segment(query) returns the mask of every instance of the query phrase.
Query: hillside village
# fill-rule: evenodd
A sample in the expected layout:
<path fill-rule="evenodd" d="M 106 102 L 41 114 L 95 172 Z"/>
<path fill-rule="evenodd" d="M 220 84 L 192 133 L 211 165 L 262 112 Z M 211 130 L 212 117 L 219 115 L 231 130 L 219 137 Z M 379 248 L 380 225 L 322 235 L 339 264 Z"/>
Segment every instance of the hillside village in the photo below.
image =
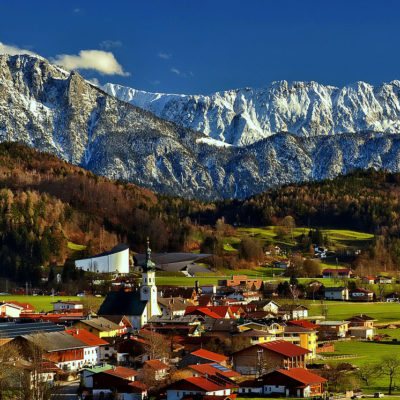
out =
<path fill-rule="evenodd" d="M 223 400 L 241 397 L 251 398 L 268 397 L 325 397 L 342 392 L 343 397 L 357 396 L 354 391 L 362 386 L 349 380 L 339 381 L 337 374 L 354 374 L 350 363 L 333 366 L 325 363 L 335 353 L 335 346 L 349 342 L 383 343 L 385 336 L 377 333 L 377 319 L 364 313 L 356 314 L 340 320 L 327 318 L 327 308 L 321 305 L 319 315 L 310 311 L 310 306 L 321 301 L 375 302 L 377 297 L 373 291 L 347 284 L 355 273 L 345 268 L 324 268 L 323 273 L 301 288 L 296 279 L 276 283 L 256 277 L 237 275 L 218 280 L 218 284 L 200 284 L 196 281 L 195 286 L 166 286 L 156 284 L 156 272 L 174 267 L 188 272 L 188 264 L 195 268 L 193 261 L 210 255 L 202 254 L 195 256 L 155 255 L 154 260 L 162 260 L 163 264 L 154 262 L 148 242 L 146 254 L 137 256 L 141 278 L 139 287 L 129 277 L 129 247 L 121 245 L 90 259 L 76 261 L 77 266 L 88 271 L 113 274 L 112 287 L 95 313 L 80 300 L 60 300 L 52 302 L 52 312 L 39 312 L 28 302 L 15 301 L 4 296 L 0 305 L 1 364 L 10 366 L 0 374 L 1 387 L 16 393 L 26 390 L 51 396 L 72 383 L 81 399 L 143 399 L 151 397 L 170 400 L 204 399 Z M 387 275 L 373 277 L 366 276 L 357 280 L 363 285 L 392 285 L 392 279 Z M 378 299 L 390 303 L 400 301 L 396 292 Z M 17 377 L 29 383 L 23 390 L 11 384 Z M 282 265 L 275 268 L 290 269 L 289 260 Z M 326 280 L 336 283 L 332 286 L 323 285 Z M 389 393 L 394 389 L 390 380 Z M 275 245 L 272 251 L 277 252 L 279 247 Z M 307 303 L 307 298 L 315 303 Z"/>

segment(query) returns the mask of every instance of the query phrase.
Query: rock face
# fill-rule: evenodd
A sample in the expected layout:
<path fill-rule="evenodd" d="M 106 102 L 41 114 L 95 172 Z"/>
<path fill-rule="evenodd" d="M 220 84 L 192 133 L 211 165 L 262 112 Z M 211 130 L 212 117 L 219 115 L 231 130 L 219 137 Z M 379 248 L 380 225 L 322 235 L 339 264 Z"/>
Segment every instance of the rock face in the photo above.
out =
<path fill-rule="evenodd" d="M 0 59 L 0 141 L 17 141 L 34 147 L 39 150 L 54 153 L 62 159 L 111 178 L 124 179 L 159 192 L 204 199 L 227 198 L 243 198 L 268 188 L 291 182 L 330 178 L 355 168 L 383 168 L 393 171 L 400 171 L 400 136 L 391 133 L 376 133 L 368 132 L 335 134 L 333 126 L 329 132 L 317 124 L 311 134 L 285 133 L 269 134 L 260 141 L 249 140 L 249 145 L 238 146 L 214 139 L 220 135 L 207 135 L 175 124 L 108 94 L 86 81 L 76 72 L 69 72 L 42 59 L 29 56 L 12 56 L 2 55 Z M 394 95 L 396 84 L 392 83 L 387 90 L 387 104 L 384 108 L 382 98 L 374 118 L 389 132 L 398 124 Z M 365 110 L 360 108 L 357 113 L 351 114 L 352 120 L 364 118 Z M 192 103 L 187 99 L 179 103 L 191 109 Z M 302 127 L 313 125 L 302 120 Z M 388 122 L 388 115 L 392 115 L 391 126 Z M 298 114 L 304 113 L 299 105 Z"/>
<path fill-rule="evenodd" d="M 321 85 L 315 82 L 292 82 L 280 81 L 260 89 L 240 89 L 216 93 L 210 96 L 194 95 L 177 95 L 149 93 L 113 84 L 106 84 L 102 89 L 120 99 L 150 111 L 163 118 L 188 128 L 202 132 L 215 139 L 238 146 L 245 146 L 283 131 L 289 132 L 301 137 L 309 137 L 366 131 L 393 133 L 400 133 L 400 81 L 395 81 L 375 87 L 363 82 L 340 88 Z"/>

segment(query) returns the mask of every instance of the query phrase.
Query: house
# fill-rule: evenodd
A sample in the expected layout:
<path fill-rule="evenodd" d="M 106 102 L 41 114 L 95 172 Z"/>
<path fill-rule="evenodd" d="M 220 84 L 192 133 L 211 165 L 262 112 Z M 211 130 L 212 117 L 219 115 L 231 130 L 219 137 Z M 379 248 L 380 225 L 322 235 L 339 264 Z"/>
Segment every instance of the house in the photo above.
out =
<path fill-rule="evenodd" d="M 83 305 L 81 302 L 75 301 L 69 301 L 71 300 L 65 301 L 59 300 L 56 302 L 52 302 L 53 308 L 53 312 L 71 312 L 75 311 L 82 312 L 83 310 Z"/>
<path fill-rule="evenodd" d="M 392 282 L 392 278 L 387 276 L 384 276 L 380 275 L 375 278 L 375 284 L 391 284 Z"/>
<path fill-rule="evenodd" d="M 274 265 L 275 268 L 287 269 L 291 264 L 290 260 L 283 260 L 276 262 Z"/>
<path fill-rule="evenodd" d="M 393 293 L 390 293 L 385 296 L 386 300 L 386 302 L 400 302 L 400 294 L 396 292 L 391 292 Z"/>
<path fill-rule="evenodd" d="M 351 291 L 350 296 L 351 300 L 356 301 L 364 301 L 366 302 L 373 301 L 373 298 L 374 294 L 372 291 L 365 289 L 361 288 L 357 288 L 357 289 Z"/>
<path fill-rule="evenodd" d="M 126 245 L 121 243 L 116 246 L 109 251 L 97 255 L 90 258 L 77 260 L 75 262 L 75 267 L 78 269 L 82 269 L 88 271 L 99 273 L 108 273 L 129 274 L 129 247 Z"/>
<path fill-rule="evenodd" d="M 151 360 L 149 360 L 145 361 L 142 372 L 142 376 L 153 376 L 156 381 L 162 380 L 166 378 L 168 376 L 169 366 L 159 360 L 155 359 Z"/>
<path fill-rule="evenodd" d="M 57 367 L 65 371 L 78 371 L 85 363 L 85 350 L 88 346 L 80 340 L 64 331 L 60 331 L 58 332 L 50 332 L 28 335 L 21 335 L 14 339 L 11 343 L 15 343 L 20 350 L 20 353 L 29 357 L 29 351 L 31 347 L 40 347 L 44 354 L 43 358 L 48 361 L 55 363 Z"/>
<path fill-rule="evenodd" d="M 188 301 L 192 302 L 193 305 L 196 305 L 198 300 L 198 295 L 194 287 L 182 287 L 176 286 L 178 287 L 164 286 L 158 286 L 158 297 L 169 298 L 175 298 L 177 297 L 182 298 Z"/>
<path fill-rule="evenodd" d="M 179 315 L 184 315 L 187 307 L 188 305 L 187 300 L 184 299 L 179 297 L 175 298 L 174 297 L 170 298 L 163 298 L 159 297 L 158 300 L 158 305 L 162 313 L 162 315 L 170 315 L 174 316 Z"/>
<path fill-rule="evenodd" d="M 34 313 L 35 309 L 31 304 L 25 302 L 11 301 L 7 301 L 8 304 L 13 304 L 22 308 L 21 314 L 25 315 L 29 314 Z"/>
<path fill-rule="evenodd" d="M 136 362 L 143 363 L 149 359 L 149 350 L 148 352 L 149 343 L 145 339 L 135 336 L 121 341 L 117 343 L 117 362 L 135 363 Z"/>
<path fill-rule="evenodd" d="M 338 268 L 328 268 L 330 269 L 325 269 L 322 271 L 323 277 L 324 278 L 335 278 L 333 277 L 342 278 L 351 278 L 353 274 L 351 270 L 350 269 Z"/>
<path fill-rule="evenodd" d="M 349 321 L 319 321 L 318 324 L 319 325 L 318 332 L 320 339 L 333 339 L 342 338 L 346 337 L 349 327 Z"/>
<path fill-rule="evenodd" d="M 268 342 L 257 344 L 233 353 L 232 357 L 233 363 L 233 369 L 243 375 L 259 375 L 274 370 L 279 367 L 284 368 L 289 368 L 305 367 L 306 363 L 305 356 L 311 352 L 308 350 L 284 340 L 277 340 Z"/>
<path fill-rule="evenodd" d="M 316 357 L 317 339 L 317 334 L 315 328 L 309 328 L 302 325 L 314 324 L 310 323 L 307 324 L 307 320 L 301 323 L 304 324 L 288 323 L 284 328 L 284 332 L 282 337 L 279 335 L 278 337 L 284 340 L 300 346 L 310 351 L 310 353 L 306 355 L 306 360 L 312 359 Z"/>
<path fill-rule="evenodd" d="M 147 388 L 145 384 L 136 380 L 135 378 L 139 373 L 129 368 L 121 367 L 116 367 L 96 373 L 92 376 L 93 382 L 93 395 L 94 399 L 100 399 L 106 396 L 111 396 L 115 391 L 118 395 L 118 398 L 126 400 L 142 400 L 147 397 Z"/>
<path fill-rule="evenodd" d="M 217 287 L 214 285 L 201 285 L 200 288 L 201 293 L 206 294 L 210 294 L 215 295 Z"/>
<path fill-rule="evenodd" d="M 197 376 L 218 375 L 219 374 L 227 378 L 235 379 L 241 376 L 240 374 L 227 367 L 222 365 L 218 363 L 210 363 L 206 364 L 196 364 L 187 366 L 179 371 L 186 377 Z"/>
<path fill-rule="evenodd" d="M 294 320 L 303 319 L 308 317 L 308 307 L 307 307 L 303 305 L 289 304 L 285 304 L 280 306 L 278 312 L 278 316 L 280 316 L 285 320 Z"/>
<path fill-rule="evenodd" d="M 78 339 L 88 346 L 84 349 L 84 365 L 92 366 L 100 363 L 101 359 L 101 355 L 100 346 L 109 346 L 109 343 L 90 332 L 85 329 L 70 329 L 65 331 L 65 332 Z"/>
<path fill-rule="evenodd" d="M 178 365 L 180 369 L 189 365 L 198 364 L 208 364 L 213 362 L 221 364 L 225 366 L 229 358 L 229 357 L 203 349 L 199 349 L 187 355 L 182 358 Z"/>
<path fill-rule="evenodd" d="M 269 312 L 275 314 L 277 314 L 280 306 L 278 303 L 271 300 L 261 306 L 261 309 L 264 311 Z"/>
<path fill-rule="evenodd" d="M 93 388 L 93 375 L 100 372 L 111 369 L 113 366 L 109 364 L 104 364 L 90 367 L 86 367 L 82 370 L 81 375 L 84 387 L 89 389 Z"/>
<path fill-rule="evenodd" d="M 83 319 L 75 323 L 74 324 L 74 328 L 85 329 L 92 333 L 100 338 L 111 337 L 115 337 L 119 336 L 120 326 L 109 320 L 103 317 L 98 317 L 94 318 L 90 317 L 87 319 Z"/>
<path fill-rule="evenodd" d="M 275 336 L 267 332 L 253 329 L 249 329 L 233 334 L 231 338 L 233 347 L 236 349 L 241 348 L 246 348 L 250 346 L 255 344 L 262 343 L 275 339 Z"/>
<path fill-rule="evenodd" d="M 217 396 L 230 396 L 232 392 L 232 389 L 236 389 L 239 386 L 233 381 L 220 375 L 206 375 L 208 376 L 187 377 L 171 384 L 166 388 L 167 396 L 167 400 L 180 400 L 188 395 L 197 397 L 208 398 L 206 396 L 214 396 L 209 398 L 219 398 L 223 399 L 223 397 L 214 397 Z"/>
<path fill-rule="evenodd" d="M 312 397 L 322 397 L 324 391 L 323 384 L 328 380 L 304 368 L 293 368 L 291 369 L 280 369 L 269 373 L 260 378 L 259 381 L 263 390 L 263 395 L 293 397 L 305 398 Z"/>
<path fill-rule="evenodd" d="M 116 324 L 120 327 L 119 332 L 119 336 L 123 336 L 124 335 L 129 331 L 131 331 L 133 327 L 127 317 L 123 315 L 103 315 L 103 319 L 104 318 Z"/>
<path fill-rule="evenodd" d="M 157 294 L 157 288 L 155 284 L 155 265 L 151 259 L 151 250 L 148 242 L 147 247 L 146 263 L 143 266 L 142 279 L 140 289 L 132 292 L 118 291 L 112 291 L 108 293 L 98 312 L 99 315 L 125 315 L 131 324 L 136 329 L 141 329 L 153 315 L 161 315 L 162 313 L 158 305 Z"/>
<path fill-rule="evenodd" d="M 217 337 L 222 340 L 229 339 L 234 332 L 236 332 L 237 323 L 237 319 L 217 319 L 207 318 L 202 325 L 205 333 L 201 336 L 213 337 Z"/>
<path fill-rule="evenodd" d="M 366 276 L 362 277 L 362 283 L 365 284 L 374 284 L 375 282 L 375 278 L 371 276 Z"/>
<path fill-rule="evenodd" d="M 218 286 L 229 287 L 231 288 L 240 287 L 252 290 L 258 290 L 260 289 L 262 284 L 262 280 L 260 279 L 251 279 L 249 278 L 245 275 L 239 275 L 237 276 L 232 276 L 232 278 L 227 280 L 219 280 L 218 282 Z"/>
<path fill-rule="evenodd" d="M 349 300 L 349 292 L 348 288 L 344 287 L 325 287 L 325 299 L 328 300 Z"/>
<path fill-rule="evenodd" d="M 23 309 L 23 307 L 17 305 L 12 303 L 4 302 L 0 302 L 0 317 L 13 318 L 19 318 Z"/>
<path fill-rule="evenodd" d="M 348 319 L 349 323 L 349 331 L 351 336 L 353 336 L 364 339 L 372 339 L 374 335 L 374 324 L 377 320 L 373 318 L 366 315 L 360 314 L 362 315 L 357 315 L 352 317 Z"/>

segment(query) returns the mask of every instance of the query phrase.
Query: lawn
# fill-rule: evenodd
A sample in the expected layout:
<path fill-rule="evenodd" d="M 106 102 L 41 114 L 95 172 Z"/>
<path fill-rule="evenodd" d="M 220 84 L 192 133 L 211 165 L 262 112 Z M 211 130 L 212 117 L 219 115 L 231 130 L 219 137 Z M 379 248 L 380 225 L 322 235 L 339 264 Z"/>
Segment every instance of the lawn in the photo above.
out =
<path fill-rule="evenodd" d="M 0 301 L 17 301 L 23 303 L 29 303 L 34 307 L 37 312 L 44 311 L 51 311 L 53 308 L 51 303 L 60 300 L 82 301 L 85 297 L 71 296 L 40 296 L 10 295 L 5 296 L 0 296 Z"/>
<path fill-rule="evenodd" d="M 400 303 L 367 303 L 359 302 L 361 303 L 338 302 L 324 302 L 324 305 L 328 305 L 328 320 L 343 320 L 357 314 L 366 314 L 371 317 L 376 318 L 380 322 L 388 322 L 400 321 Z M 322 308 L 321 303 L 309 303 L 310 311 L 310 315 L 321 315 Z"/>

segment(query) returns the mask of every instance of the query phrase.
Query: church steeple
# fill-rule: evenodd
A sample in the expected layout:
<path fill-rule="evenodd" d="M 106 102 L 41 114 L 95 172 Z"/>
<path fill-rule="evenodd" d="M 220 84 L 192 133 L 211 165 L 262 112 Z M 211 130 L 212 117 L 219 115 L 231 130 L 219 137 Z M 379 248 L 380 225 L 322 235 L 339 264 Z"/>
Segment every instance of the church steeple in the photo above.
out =
<path fill-rule="evenodd" d="M 147 236 L 147 245 L 146 258 L 145 263 L 143 267 L 143 272 L 154 271 L 155 264 L 152 262 L 151 257 L 151 252 L 149 239 Z"/>

